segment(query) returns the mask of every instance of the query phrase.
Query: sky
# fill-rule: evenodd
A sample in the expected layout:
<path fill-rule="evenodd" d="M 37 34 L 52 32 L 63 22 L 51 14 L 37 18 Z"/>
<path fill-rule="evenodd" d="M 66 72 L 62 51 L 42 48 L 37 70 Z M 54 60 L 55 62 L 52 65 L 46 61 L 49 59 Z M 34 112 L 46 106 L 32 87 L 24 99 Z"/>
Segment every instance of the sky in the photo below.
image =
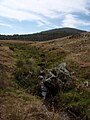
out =
<path fill-rule="evenodd" d="M 69 27 L 81 29 L 83 30 L 90 31 L 90 0 L 0 0 L 0 34 L 28 34 L 43 31 L 56 28 Z"/>

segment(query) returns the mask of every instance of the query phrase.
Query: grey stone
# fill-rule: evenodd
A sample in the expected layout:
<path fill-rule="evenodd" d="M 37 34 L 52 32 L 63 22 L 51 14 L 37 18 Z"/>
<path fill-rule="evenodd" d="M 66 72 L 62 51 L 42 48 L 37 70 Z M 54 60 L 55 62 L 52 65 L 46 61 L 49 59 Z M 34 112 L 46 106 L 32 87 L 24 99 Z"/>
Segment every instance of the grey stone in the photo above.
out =
<path fill-rule="evenodd" d="M 41 93 L 44 99 L 45 99 L 49 96 L 50 97 L 51 96 L 55 96 L 60 89 L 67 86 L 67 87 L 71 84 L 71 80 L 72 78 L 70 73 L 66 68 L 66 63 L 62 63 L 56 67 L 52 69 L 48 69 L 47 72 L 48 73 L 43 76 L 39 78 L 42 78 L 41 85 Z M 43 72 L 45 73 L 44 70 Z"/>

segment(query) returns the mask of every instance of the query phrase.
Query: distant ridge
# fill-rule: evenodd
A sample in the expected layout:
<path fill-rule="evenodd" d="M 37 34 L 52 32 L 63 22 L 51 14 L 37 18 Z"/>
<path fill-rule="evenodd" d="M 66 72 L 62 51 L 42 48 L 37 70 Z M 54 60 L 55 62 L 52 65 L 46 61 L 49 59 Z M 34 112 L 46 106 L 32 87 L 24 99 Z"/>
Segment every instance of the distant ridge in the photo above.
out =
<path fill-rule="evenodd" d="M 18 35 L 0 35 L 0 40 L 23 40 L 38 41 L 45 41 L 59 38 L 66 37 L 66 36 L 79 34 L 85 32 L 87 31 L 85 31 L 73 28 L 63 27 L 65 28 L 60 28 L 44 31 L 43 31 L 39 33 L 30 34 L 20 35 L 16 34 Z"/>

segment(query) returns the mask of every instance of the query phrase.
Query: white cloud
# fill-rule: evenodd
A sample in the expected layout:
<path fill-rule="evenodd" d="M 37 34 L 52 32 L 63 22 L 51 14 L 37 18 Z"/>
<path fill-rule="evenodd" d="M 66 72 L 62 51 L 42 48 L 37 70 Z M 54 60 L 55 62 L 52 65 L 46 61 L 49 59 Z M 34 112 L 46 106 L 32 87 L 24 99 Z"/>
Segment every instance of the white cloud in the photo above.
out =
<path fill-rule="evenodd" d="M 74 27 L 85 26 L 90 26 L 90 22 L 88 21 L 79 19 L 76 15 L 68 14 L 67 14 L 64 19 L 62 23 L 62 27 L 72 27 L 76 28 Z"/>
<path fill-rule="evenodd" d="M 0 26 L 2 26 L 11 28 L 13 27 L 9 24 L 0 22 Z"/>
<path fill-rule="evenodd" d="M 62 23 L 62 27 L 75 27 L 77 22 L 75 16 L 73 15 L 70 14 L 66 15 Z"/>
<path fill-rule="evenodd" d="M 25 20 L 31 20 L 29 19 L 34 20 L 42 20 L 42 17 L 35 15 L 31 13 L 20 10 L 8 8 L 9 7 L 0 6 L 0 15 L 4 17 L 15 19 L 20 20 L 18 21 Z"/>
<path fill-rule="evenodd" d="M 7 0 L 9 1 L 5 0 L 2 0 L 0 4 L 0 11 L 2 11 L 4 16 L 6 11 L 10 14 L 9 15 L 13 16 L 13 12 L 14 14 L 14 15 L 18 20 L 19 18 L 18 19 L 17 14 L 19 14 L 19 12 L 22 12 L 21 16 L 24 16 L 25 18 L 25 15 L 23 15 L 23 10 L 27 15 L 29 13 L 31 15 L 31 12 L 35 12 L 33 14 L 35 13 L 40 14 L 46 17 L 55 18 L 53 17 L 58 17 L 57 11 L 58 12 L 62 12 L 60 13 L 65 12 L 65 13 L 76 12 L 82 12 L 86 13 L 90 12 L 86 9 L 88 1 L 89 0 L 62 0 L 64 1 L 60 0 L 55 1 L 53 0 Z M 0 15 L 2 15 L 1 12 L 0 13 Z M 33 19 L 33 16 L 31 16 L 32 17 Z"/>
<path fill-rule="evenodd" d="M 15 19 L 19 21 L 27 20 L 30 21 L 36 21 L 39 26 L 46 25 L 44 24 L 50 25 L 50 20 L 49 22 L 48 18 L 51 19 L 61 18 L 62 16 L 66 19 L 64 20 L 62 25 L 65 26 L 66 24 L 66 26 L 71 23 L 71 27 L 74 27 L 77 23 L 75 16 L 70 15 L 75 13 L 73 12 L 82 13 L 88 15 L 89 15 L 90 11 L 88 8 L 89 6 L 90 1 L 88 0 L 55 0 L 57 1 L 53 0 L 0 0 L 0 16 L 3 17 Z M 85 25 L 87 24 L 82 23 Z"/>

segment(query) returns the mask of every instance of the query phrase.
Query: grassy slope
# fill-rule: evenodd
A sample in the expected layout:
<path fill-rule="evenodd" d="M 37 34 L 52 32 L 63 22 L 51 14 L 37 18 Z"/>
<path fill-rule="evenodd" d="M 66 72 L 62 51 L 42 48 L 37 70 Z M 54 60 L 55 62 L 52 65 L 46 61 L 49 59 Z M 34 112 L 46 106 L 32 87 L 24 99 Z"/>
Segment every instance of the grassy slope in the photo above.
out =
<path fill-rule="evenodd" d="M 47 68 L 51 68 L 58 65 L 58 64 L 62 62 L 66 62 L 69 70 L 74 72 L 77 79 L 76 84 L 77 84 L 76 88 L 68 92 L 66 91 L 62 92 L 64 93 L 58 97 L 58 101 L 60 98 L 60 100 L 65 107 L 73 107 L 77 109 L 79 107 L 78 112 L 82 112 L 80 114 L 83 119 L 85 119 L 86 114 L 89 118 L 90 116 L 89 112 L 90 106 L 89 107 L 90 102 L 89 97 L 90 93 L 90 89 L 88 88 L 80 89 L 80 87 L 83 83 L 85 81 L 89 81 L 90 83 L 90 57 L 89 59 L 90 53 L 90 37 L 86 38 L 74 36 L 71 39 L 66 37 L 66 38 L 54 40 L 49 42 L 34 42 L 6 41 L 4 41 L 0 42 L 4 44 L 3 50 L 1 45 L 0 48 L 1 49 L 4 51 L 3 60 L 6 58 L 5 53 L 8 55 L 8 59 L 6 59 L 3 63 L 0 57 L 0 64 L 3 64 L 1 65 L 6 66 L 5 71 L 6 75 L 10 75 L 6 73 L 12 71 L 13 71 L 13 64 L 18 62 L 18 60 L 20 64 L 21 60 L 26 65 L 27 71 L 31 71 L 36 72 L 41 68 L 37 67 L 39 65 L 37 64 L 43 63 L 45 64 Z M 27 113 L 27 109 L 25 112 L 26 107 L 24 107 L 28 105 L 35 106 L 36 106 L 37 110 L 37 112 L 36 114 L 41 112 L 38 107 L 42 108 L 40 105 L 42 102 L 34 96 L 35 103 L 33 103 L 33 97 L 30 95 L 24 92 L 23 94 L 22 90 L 13 82 L 10 83 L 13 83 L 8 85 L 8 82 L 6 78 L 2 72 L 2 76 L 1 80 L 5 81 L 4 82 L 1 87 L 5 89 L 3 90 L 1 90 L 1 99 L 0 97 L 1 102 L 1 106 L 5 105 L 4 106 L 4 108 L 2 106 L 1 108 L 2 113 L 5 113 L 4 115 L 6 116 L 6 109 L 8 109 L 8 105 L 10 105 L 11 106 L 13 102 L 15 103 L 14 105 L 16 111 L 18 111 L 14 113 L 13 109 L 10 106 L 11 111 L 7 114 L 11 113 L 11 116 L 7 119 L 12 119 L 14 115 L 16 118 L 17 119 L 19 115 L 20 119 L 22 119 L 21 116 L 23 116 L 24 113 L 23 112 Z M 26 88 L 29 89 L 32 93 L 33 91 L 33 90 L 37 88 L 31 86 L 31 90 L 30 88 Z M 34 118 L 32 119 L 39 119 L 34 116 L 39 116 L 32 113 L 34 112 L 30 112 L 34 115 L 32 115 Z M 19 107 L 22 112 L 20 114 L 17 115 L 19 109 Z M 45 114 L 44 115 L 44 110 L 42 114 L 47 117 L 49 115 Z M 11 81 L 10 77 L 8 78 L 9 82 Z M 38 114 L 40 115 L 42 120 L 43 115 Z M 78 91 L 76 90 L 75 89 L 79 87 Z M 17 103 L 18 105 L 16 108 L 15 106 Z M 2 55 L 2 53 L 0 53 L 0 55 L 1 57 Z M 2 70 L 3 73 L 4 69 L 4 67 Z M 22 72 L 20 69 L 19 70 L 19 72 Z M 28 60 L 28 65 L 25 63 L 27 63 Z M 25 104 L 26 104 L 27 102 L 27 105 L 22 105 Z M 52 116 L 52 113 L 49 114 Z M 23 69 L 21 66 L 21 70 Z M 14 70 L 17 70 L 18 72 L 17 68 Z M 24 110 L 22 111 L 22 107 Z M 8 45 L 9 47 L 9 48 L 7 47 Z M 29 106 L 29 109 L 31 109 Z M 11 63 L 12 60 L 12 65 Z M 16 90 L 19 89 L 21 90 Z M 32 101 L 31 103 L 29 102 Z M 8 54 L 7 52 L 8 50 Z M 8 87 L 9 85 L 9 89 Z M 20 105 L 21 103 L 21 107 Z"/>
<path fill-rule="evenodd" d="M 40 99 L 34 96 L 27 93 L 24 89 L 20 87 L 16 84 L 12 74 L 15 69 L 15 68 L 17 61 L 22 60 L 26 56 L 25 60 L 27 60 L 30 56 L 31 54 L 26 54 L 27 52 L 29 53 L 29 51 L 28 50 L 29 48 L 30 51 L 29 46 L 28 49 L 26 48 L 27 46 L 28 45 L 21 44 L 23 43 L 18 44 L 12 43 L 12 44 L 1 42 L 0 43 L 0 120 L 52 120 L 54 118 L 56 120 L 60 119 L 59 118 L 59 116 L 56 112 L 53 117 L 53 112 L 49 112 L 43 103 Z M 15 50 L 15 51 L 12 50 L 16 49 Z M 34 56 L 33 53 L 32 55 Z"/>

